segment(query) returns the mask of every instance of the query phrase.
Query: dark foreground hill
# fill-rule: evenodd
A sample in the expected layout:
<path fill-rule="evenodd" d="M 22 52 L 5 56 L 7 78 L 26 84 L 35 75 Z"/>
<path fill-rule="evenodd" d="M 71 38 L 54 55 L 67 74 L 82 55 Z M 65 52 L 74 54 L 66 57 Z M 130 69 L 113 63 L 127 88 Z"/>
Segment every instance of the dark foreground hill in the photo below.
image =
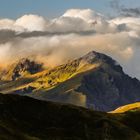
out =
<path fill-rule="evenodd" d="M 122 114 L 109 114 L 101 112 L 92 111 L 81 107 L 77 107 L 72 105 L 62 104 L 49 102 L 41 101 L 27 97 L 16 95 L 4 95 L 0 94 L 0 140 L 95 140 L 140 140 L 140 111 L 139 109 Z"/>

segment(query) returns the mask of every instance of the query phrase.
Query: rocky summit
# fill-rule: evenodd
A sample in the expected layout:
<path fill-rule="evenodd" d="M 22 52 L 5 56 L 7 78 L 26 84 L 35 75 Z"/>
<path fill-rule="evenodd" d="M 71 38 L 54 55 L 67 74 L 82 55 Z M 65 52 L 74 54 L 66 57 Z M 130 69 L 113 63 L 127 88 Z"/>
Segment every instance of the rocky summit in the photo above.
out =
<path fill-rule="evenodd" d="M 41 71 L 43 68 L 42 69 L 42 64 L 40 64 L 34 61 L 27 58 L 22 58 L 24 59 L 21 59 L 18 61 L 8 66 L 8 69 L 4 69 L 1 73 L 1 79 L 5 79 L 14 81 L 22 77 L 23 77 L 28 74 L 34 74 Z"/>

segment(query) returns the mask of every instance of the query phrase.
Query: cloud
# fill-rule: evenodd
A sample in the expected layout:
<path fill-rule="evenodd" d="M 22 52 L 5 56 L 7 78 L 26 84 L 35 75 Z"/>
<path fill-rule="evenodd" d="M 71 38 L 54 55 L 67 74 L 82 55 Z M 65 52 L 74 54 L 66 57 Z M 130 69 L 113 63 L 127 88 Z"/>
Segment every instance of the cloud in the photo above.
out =
<path fill-rule="evenodd" d="M 121 10 L 121 14 L 124 16 L 129 17 L 133 17 L 136 16 L 134 17 L 140 16 L 140 8 L 123 8 Z"/>
<path fill-rule="evenodd" d="M 46 19 L 40 16 L 36 15 L 31 15 L 31 14 L 29 15 L 25 15 L 21 17 L 16 20 L 6 19 L 0 19 L 0 30 L 12 30 L 17 32 L 34 31 L 43 31 L 45 30 L 48 23 Z"/>
<path fill-rule="evenodd" d="M 21 17 L 14 21 L 15 20 L 5 19 L 1 19 L 0 22 L 0 29 L 10 30 L 18 32 L 32 32 L 36 31 L 52 33 L 61 33 L 86 32 L 96 32 L 94 31 L 101 32 L 111 32 L 115 30 L 115 25 L 110 25 L 104 16 L 89 9 L 82 9 L 84 10 L 78 9 L 72 9 L 67 11 L 63 14 L 63 15 L 57 18 L 51 20 L 47 20 L 47 19 L 37 15 L 25 15 Z M 106 30 L 106 31 L 103 30 L 107 29 Z"/>
<path fill-rule="evenodd" d="M 105 53 L 112 56 L 112 57 L 116 59 L 123 64 L 123 63 L 127 62 L 132 58 L 133 54 L 133 48 L 131 44 L 133 45 L 131 38 L 128 33 L 118 33 L 116 34 L 112 34 L 100 35 L 102 34 L 96 35 L 89 35 L 83 36 L 75 34 L 62 35 L 58 35 L 47 37 L 33 37 L 29 39 L 29 38 L 16 39 L 10 43 L 6 44 L 3 44 L 0 48 L 2 51 L 4 48 L 8 48 L 7 49 L 3 51 L 3 60 L 5 60 L 5 58 L 11 62 L 11 58 L 12 56 L 12 60 L 16 60 L 18 58 L 19 59 L 25 57 L 34 57 L 37 59 L 42 59 L 45 64 L 51 66 L 59 65 L 68 61 L 69 60 L 79 57 L 89 52 L 90 51 L 94 50 Z"/>
<path fill-rule="evenodd" d="M 48 20 L 43 17 L 35 15 L 26 15 L 16 20 L 6 19 L 0 19 L 0 65 L 12 63 L 12 61 L 25 57 L 31 57 L 39 61 L 44 62 L 45 65 L 50 66 L 54 66 L 62 64 L 69 60 L 77 58 L 93 50 L 101 52 L 111 56 L 115 59 L 122 65 L 127 73 L 140 79 L 140 70 L 139 61 L 140 57 L 139 55 L 140 47 L 140 43 L 139 39 L 140 35 L 140 17 L 119 17 L 109 20 L 101 14 L 95 12 L 89 9 L 72 9 L 66 11 L 63 15 L 54 19 Z"/>
<path fill-rule="evenodd" d="M 116 10 L 119 15 L 125 17 L 140 17 L 140 7 L 136 7 L 130 8 L 132 7 L 129 8 L 122 4 L 121 5 L 121 0 L 111 0 L 110 3 L 111 8 L 114 10 Z"/>
<path fill-rule="evenodd" d="M 15 25 L 15 21 L 10 19 L 0 19 L 0 30 L 8 30 L 19 31 L 23 30 L 23 28 Z"/>
<path fill-rule="evenodd" d="M 14 25 L 17 26 L 21 27 L 29 31 L 44 31 L 46 28 L 47 22 L 43 17 L 35 15 L 25 15 L 20 18 L 16 20 Z"/>
<path fill-rule="evenodd" d="M 82 32 L 105 33 L 116 32 L 117 28 L 117 26 L 112 22 L 113 23 L 108 22 L 107 18 L 101 14 L 94 11 L 90 9 L 71 9 L 69 10 L 68 10 L 61 16 L 55 19 L 50 22 L 51 23 L 48 27 L 47 31 L 54 32 L 63 32 L 67 33 L 71 32 L 75 33 L 78 32 L 78 33 Z"/>
<path fill-rule="evenodd" d="M 69 9 L 71 10 L 67 10 L 62 16 L 64 17 L 79 18 L 85 21 L 89 22 L 93 20 L 98 20 L 98 21 L 102 19 L 103 18 L 105 17 L 99 13 L 96 12 L 90 9 L 82 9 L 84 10 L 78 9 Z"/>

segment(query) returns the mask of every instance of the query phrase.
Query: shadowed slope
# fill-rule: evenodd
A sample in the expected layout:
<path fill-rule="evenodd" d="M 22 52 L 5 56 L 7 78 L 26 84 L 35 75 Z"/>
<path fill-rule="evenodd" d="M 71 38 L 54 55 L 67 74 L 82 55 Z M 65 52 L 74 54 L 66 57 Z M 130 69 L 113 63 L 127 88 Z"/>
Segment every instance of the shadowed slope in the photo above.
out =
<path fill-rule="evenodd" d="M 32 140 L 50 140 L 54 139 L 61 140 L 92 140 L 94 139 L 99 140 L 103 140 L 108 138 L 114 140 L 136 140 L 140 139 L 139 130 L 133 126 L 132 127 L 125 125 L 125 115 L 120 117 L 120 115 L 115 115 L 99 112 L 97 112 L 83 108 L 70 105 L 47 102 L 37 100 L 27 97 L 20 96 L 16 95 L 0 95 L 0 139 L 3 140 Z M 139 113 L 137 117 L 140 117 Z"/>

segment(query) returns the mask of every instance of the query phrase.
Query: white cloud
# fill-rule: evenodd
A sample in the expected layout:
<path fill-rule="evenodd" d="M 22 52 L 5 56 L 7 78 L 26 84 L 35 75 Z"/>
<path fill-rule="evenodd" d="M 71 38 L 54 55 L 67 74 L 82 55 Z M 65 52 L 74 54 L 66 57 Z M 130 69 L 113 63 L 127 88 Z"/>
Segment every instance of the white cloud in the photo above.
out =
<path fill-rule="evenodd" d="M 109 32 L 113 32 L 117 29 L 116 28 L 115 24 L 111 23 L 108 22 L 104 16 L 92 10 L 88 9 L 82 9 L 84 10 L 76 9 L 72 9 L 67 11 L 63 14 L 63 15 L 57 18 L 51 20 L 47 20 L 44 18 L 40 16 L 36 15 L 25 15 L 21 17 L 14 21 L 15 20 L 7 19 L 1 19 L 0 22 L 0 29 L 4 29 L 15 30 L 16 32 L 20 32 L 29 31 L 29 32 L 34 31 L 48 31 L 53 33 L 58 32 L 62 33 L 69 32 L 75 32 L 94 31 L 104 33 Z"/>
<path fill-rule="evenodd" d="M 7 29 L 5 28 L 10 29 L 11 29 L 11 28 L 14 24 L 14 20 L 6 19 L 1 19 L 0 22 L 0 29 Z"/>
<path fill-rule="evenodd" d="M 128 23 L 139 24 L 140 26 L 140 18 L 138 17 L 117 17 L 117 18 L 110 20 L 113 22 L 117 24 L 130 24 Z"/>
<path fill-rule="evenodd" d="M 46 29 L 46 27 L 48 23 L 48 21 L 44 18 L 40 16 L 36 15 L 31 15 L 31 14 L 29 15 L 25 15 L 21 17 L 16 20 L 8 19 L 0 19 L 0 29 L 14 30 L 14 31 L 19 32 L 30 31 L 28 32 L 35 31 L 45 31 Z"/>
<path fill-rule="evenodd" d="M 99 33 L 100 31 L 100 33 L 109 32 L 114 32 L 116 29 L 116 25 L 112 23 L 109 23 L 107 19 L 102 15 L 101 14 L 94 11 L 90 9 L 72 9 L 68 10 L 59 18 L 54 21 L 59 22 L 61 22 L 62 23 L 63 21 L 63 26 L 68 28 L 67 26 L 69 22 L 69 25 L 71 25 L 71 28 L 69 28 L 73 31 L 74 30 L 78 30 L 78 29 L 82 31 L 89 30 L 93 30 Z M 72 25 L 76 25 L 74 26 L 72 28 Z"/>
<path fill-rule="evenodd" d="M 20 31 L 24 29 L 15 25 L 15 21 L 10 19 L 0 19 L 0 30 L 6 30 L 4 29 L 9 30 L 11 30 Z"/>
<path fill-rule="evenodd" d="M 15 21 L 15 25 L 18 26 L 22 27 L 27 30 L 30 31 L 44 31 L 46 28 L 47 21 L 42 17 L 41 16 L 33 15 L 25 15 Z"/>
<path fill-rule="evenodd" d="M 104 18 L 102 14 L 101 16 L 101 14 L 94 11 L 90 9 L 82 9 L 84 10 L 78 9 L 69 9 L 71 10 L 67 10 L 63 15 L 63 17 L 67 17 L 78 18 L 82 19 L 87 22 L 89 22 L 94 20 L 97 21 L 95 20 L 100 20 Z"/>
<path fill-rule="evenodd" d="M 62 33 L 63 31 L 63 33 L 74 32 L 91 31 L 95 30 L 94 29 L 91 24 L 86 22 L 83 20 L 79 18 L 67 17 L 62 17 L 52 20 L 50 25 L 47 29 L 48 31 L 53 32 L 58 32 Z"/>

